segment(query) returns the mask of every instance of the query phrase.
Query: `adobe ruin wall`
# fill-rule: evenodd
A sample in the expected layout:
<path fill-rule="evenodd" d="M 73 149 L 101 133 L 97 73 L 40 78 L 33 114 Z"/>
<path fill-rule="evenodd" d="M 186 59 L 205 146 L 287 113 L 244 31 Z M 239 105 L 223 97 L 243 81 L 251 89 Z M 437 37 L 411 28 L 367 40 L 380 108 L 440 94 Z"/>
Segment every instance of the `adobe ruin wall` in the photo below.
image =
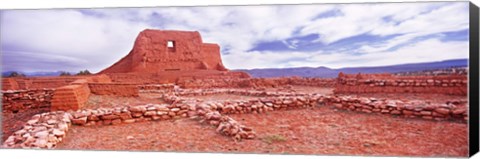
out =
<path fill-rule="evenodd" d="M 168 71 L 149 73 L 108 73 L 104 75 L 108 75 L 112 82 L 119 83 L 124 83 L 147 84 L 156 84 L 175 83 L 187 79 L 220 79 L 243 78 L 249 78 L 250 76 L 244 72 L 228 71 L 227 72 L 207 70 L 198 70 L 196 71 Z"/>
<path fill-rule="evenodd" d="M 19 90 L 11 91 L 13 90 L 6 91 L 2 91 L 2 112 L 11 112 L 15 113 L 25 111 L 23 110 L 42 108 L 50 108 L 51 104 L 51 100 L 53 95 L 54 89 L 32 89 L 30 90 Z"/>
<path fill-rule="evenodd" d="M 135 97 L 139 96 L 139 90 L 137 86 L 137 84 L 117 83 L 88 83 L 88 86 L 92 94 L 101 95 L 111 95 L 116 96 L 131 97 Z"/>
<path fill-rule="evenodd" d="M 21 90 L 36 89 L 51 88 L 55 88 L 67 85 L 75 80 L 84 78 L 86 77 L 78 76 L 73 76 L 69 77 L 20 77 L 6 78 L 2 78 L 2 90 Z"/>
<path fill-rule="evenodd" d="M 80 109 L 85 106 L 87 100 L 90 95 L 91 92 L 89 88 L 87 80 L 83 79 L 72 82 L 70 85 L 69 85 L 56 88 L 52 98 L 52 108 L 51 106 L 52 111 L 57 111 L 76 110 Z"/>
<path fill-rule="evenodd" d="M 186 79 L 177 83 L 183 88 L 274 88 L 281 87 L 289 85 L 308 86 L 325 87 L 334 87 L 337 81 L 333 78 L 315 78 L 293 77 L 285 77 L 281 78 L 248 78 L 240 79 L 236 78 L 226 79 Z"/>
<path fill-rule="evenodd" d="M 431 76 L 397 76 L 390 74 L 350 74 L 352 75 L 339 74 L 334 92 L 337 93 L 432 93 L 452 95 L 467 95 L 468 81 L 466 75 L 453 75 Z"/>
<path fill-rule="evenodd" d="M 111 66 L 101 71 L 99 74 L 112 73 L 122 73 L 139 72 L 143 73 L 169 71 L 184 71 L 207 70 L 227 71 L 222 62 L 220 56 L 220 48 L 218 44 L 203 43 L 202 39 L 198 31 L 182 31 L 146 29 L 139 33 L 135 41 L 133 48 L 129 54 Z"/>

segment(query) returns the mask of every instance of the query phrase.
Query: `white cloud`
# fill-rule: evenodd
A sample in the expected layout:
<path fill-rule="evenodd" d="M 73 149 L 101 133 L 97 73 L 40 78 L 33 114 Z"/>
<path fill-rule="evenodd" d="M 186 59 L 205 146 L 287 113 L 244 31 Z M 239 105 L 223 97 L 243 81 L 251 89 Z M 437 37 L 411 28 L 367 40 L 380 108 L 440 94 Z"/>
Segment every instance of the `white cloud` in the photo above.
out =
<path fill-rule="evenodd" d="M 34 57 L 43 56 L 46 58 L 52 57 L 65 56 L 75 60 L 71 61 L 82 61 L 85 68 L 78 68 L 78 70 L 66 70 L 69 71 L 76 71 L 86 68 L 97 71 L 111 64 L 128 53 L 138 32 L 149 27 L 145 24 L 139 23 L 134 23 L 118 19 L 103 19 L 91 16 L 87 16 L 76 10 L 13 10 L 2 12 L 1 31 L 0 39 L 1 38 L 3 49 L 17 48 L 21 50 L 2 50 L 2 54 L 16 54 L 11 51 L 21 51 L 40 54 Z M 52 70 L 61 70 L 64 68 L 52 68 Z M 10 59 L 2 59 L 7 62 Z M 33 67 L 29 71 L 37 69 Z"/>
<path fill-rule="evenodd" d="M 313 55 L 308 52 L 284 52 L 282 53 L 266 51 L 252 51 L 252 52 L 241 54 L 233 54 L 223 55 L 222 59 L 224 60 L 224 63 L 228 63 L 228 68 L 235 69 L 244 69 L 265 68 L 282 68 L 293 67 L 289 63 L 292 58 L 307 59 Z"/>
<path fill-rule="evenodd" d="M 117 61 L 131 50 L 136 35 L 145 28 L 154 28 L 174 30 L 198 30 L 202 35 L 204 42 L 219 43 L 222 48 L 228 48 L 229 52 L 223 56 L 224 64 L 231 69 L 277 67 L 320 66 L 337 67 L 391 64 L 429 60 L 425 56 L 434 56 L 431 60 L 461 57 L 468 57 L 468 50 L 461 48 L 469 42 L 445 42 L 433 39 L 412 44 L 391 52 L 387 50 L 400 44 L 410 43 L 413 39 L 421 36 L 451 31 L 468 29 L 468 2 L 442 3 L 428 3 L 388 3 L 354 4 L 251 6 L 177 7 L 151 8 L 76 10 L 15 10 L 2 12 L 0 38 L 3 48 L 15 48 L 20 50 L 2 50 L 3 54 L 15 54 L 11 51 L 35 52 L 45 57 L 68 57 L 70 62 L 86 67 L 68 71 L 78 71 L 86 68 L 94 72 L 99 71 Z M 377 36 L 386 36 L 394 34 L 403 34 L 392 39 L 378 43 L 367 43 L 360 48 L 346 52 L 346 48 L 340 47 L 330 53 L 320 50 L 312 52 L 303 52 L 297 41 L 286 41 L 293 36 L 303 36 L 312 34 L 319 34 L 319 41 L 327 44 L 357 35 L 366 34 Z M 287 47 L 296 48 L 296 52 L 291 53 L 264 51 L 249 51 L 261 42 L 284 41 Z M 316 16 L 334 10 L 342 13 L 336 16 L 319 18 Z M 365 53 L 360 56 L 353 56 L 352 52 Z M 50 68 L 58 71 L 64 68 Z M 442 55 L 431 54 L 441 52 Z M 388 58 L 396 58 L 395 62 Z"/>
<path fill-rule="evenodd" d="M 343 14 L 339 16 L 329 17 L 310 22 L 301 32 L 305 35 L 316 33 L 322 35 L 319 41 L 326 43 L 330 43 L 353 36 L 363 34 L 367 34 L 383 36 L 394 34 L 416 34 L 416 36 L 448 31 L 462 30 L 468 27 L 468 3 L 389 3 L 385 4 L 380 3 L 376 4 L 347 4 L 338 6 Z M 389 17 L 389 20 L 384 20 L 385 17 Z"/>
<path fill-rule="evenodd" d="M 315 67 L 325 65 L 332 68 L 373 66 L 382 66 L 409 63 L 428 62 L 455 59 L 468 58 L 469 44 L 464 42 L 455 41 L 443 42 L 437 39 L 430 39 L 408 45 L 397 50 L 365 54 L 354 56 L 350 55 L 347 53 L 312 53 L 311 58 L 305 59 L 305 62 L 297 63 L 300 66 L 308 66 Z"/>

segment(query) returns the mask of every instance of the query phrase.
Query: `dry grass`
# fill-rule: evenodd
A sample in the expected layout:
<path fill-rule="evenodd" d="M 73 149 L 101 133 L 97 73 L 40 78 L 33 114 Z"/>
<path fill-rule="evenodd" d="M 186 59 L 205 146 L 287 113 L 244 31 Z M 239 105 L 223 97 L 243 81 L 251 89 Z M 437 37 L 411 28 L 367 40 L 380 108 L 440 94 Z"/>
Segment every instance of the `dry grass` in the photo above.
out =
<path fill-rule="evenodd" d="M 267 135 L 263 137 L 262 138 L 261 140 L 266 143 L 271 144 L 279 142 L 283 142 L 287 141 L 287 138 L 281 135 L 277 134 L 272 134 L 274 135 Z"/>

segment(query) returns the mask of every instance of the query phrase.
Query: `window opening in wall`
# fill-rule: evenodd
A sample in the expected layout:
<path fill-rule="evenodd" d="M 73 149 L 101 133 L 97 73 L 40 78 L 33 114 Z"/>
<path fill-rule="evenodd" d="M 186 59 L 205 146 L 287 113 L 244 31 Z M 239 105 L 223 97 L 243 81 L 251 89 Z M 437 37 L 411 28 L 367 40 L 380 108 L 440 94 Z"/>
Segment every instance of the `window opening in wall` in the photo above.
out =
<path fill-rule="evenodd" d="M 175 41 L 170 40 L 168 41 L 167 42 L 167 47 L 169 52 L 175 52 L 175 47 L 176 49 L 175 42 Z"/>

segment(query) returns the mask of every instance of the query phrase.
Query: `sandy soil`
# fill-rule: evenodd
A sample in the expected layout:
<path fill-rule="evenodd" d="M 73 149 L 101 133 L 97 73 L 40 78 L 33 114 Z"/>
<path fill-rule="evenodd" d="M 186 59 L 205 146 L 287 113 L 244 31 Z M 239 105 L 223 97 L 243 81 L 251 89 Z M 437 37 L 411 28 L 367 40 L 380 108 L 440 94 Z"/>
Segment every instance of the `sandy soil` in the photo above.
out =
<path fill-rule="evenodd" d="M 291 90 L 292 90 L 299 93 L 311 93 L 328 94 L 332 94 L 334 89 L 334 88 L 317 87 L 313 86 L 293 86 Z M 270 91 L 287 91 L 288 89 L 269 88 L 268 88 L 265 90 Z"/>
<path fill-rule="evenodd" d="M 249 96 L 236 95 L 230 94 L 215 94 L 213 95 L 194 96 L 184 96 L 184 98 L 195 99 L 200 99 L 206 101 L 217 101 L 234 100 L 245 100 L 256 99 L 259 97 Z"/>
<path fill-rule="evenodd" d="M 85 109 L 109 108 L 113 107 L 122 106 L 128 106 L 145 104 L 154 103 L 165 103 L 161 98 L 161 94 L 155 93 L 141 93 L 140 92 L 139 97 L 121 97 L 113 96 L 97 95 L 91 94 L 84 108 Z"/>
<path fill-rule="evenodd" d="M 190 119 L 181 119 L 173 121 L 156 121 L 108 126 L 80 127 L 76 126 L 67 134 L 67 138 L 56 149 L 107 150 L 156 151 L 193 152 L 258 153 L 345 155 L 417 156 L 466 156 L 468 152 L 467 125 L 462 123 L 429 121 L 418 119 L 409 119 L 393 117 L 379 114 L 366 114 L 337 110 L 330 107 L 318 107 L 320 108 L 269 112 L 269 114 L 248 114 L 230 115 L 235 119 L 243 124 L 253 128 L 257 132 L 258 138 L 251 140 L 244 140 L 236 143 L 230 138 L 216 133 L 214 128 Z"/>
<path fill-rule="evenodd" d="M 258 97 L 227 94 L 216 94 L 212 95 L 192 96 L 183 96 L 184 98 L 201 99 L 205 101 L 214 101 L 235 100 L 244 100 L 257 99 Z M 311 93 L 329 94 L 333 94 L 333 88 L 312 87 L 302 86 L 296 86 L 291 89 L 285 90 L 287 89 L 270 88 L 266 89 L 266 91 L 270 91 L 275 92 L 275 91 L 286 92 Z"/>

